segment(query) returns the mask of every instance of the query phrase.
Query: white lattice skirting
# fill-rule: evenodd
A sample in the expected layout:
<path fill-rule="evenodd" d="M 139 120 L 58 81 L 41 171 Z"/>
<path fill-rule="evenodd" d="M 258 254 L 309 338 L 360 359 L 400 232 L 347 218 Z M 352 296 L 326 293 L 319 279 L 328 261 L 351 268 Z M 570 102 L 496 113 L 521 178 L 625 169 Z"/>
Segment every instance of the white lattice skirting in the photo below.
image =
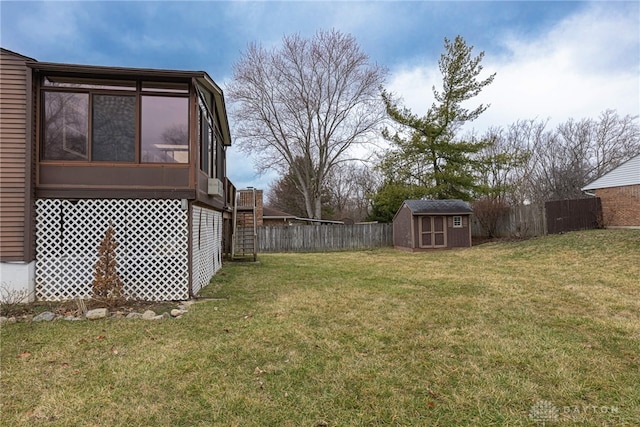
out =
<path fill-rule="evenodd" d="M 75 201 L 55 199 L 38 199 L 36 205 L 36 295 L 38 299 L 51 301 L 91 296 L 91 283 L 93 279 L 93 269 L 98 256 L 98 248 L 110 221 L 113 225 L 118 246 L 116 253 L 119 274 L 124 284 L 124 290 L 128 296 L 144 300 L 178 300 L 189 298 L 188 239 L 188 213 L 182 209 L 181 200 L 104 199 Z M 203 277 L 209 272 L 193 276 Z M 196 257 L 194 249 L 194 267 Z"/>
<path fill-rule="evenodd" d="M 221 213 L 208 209 L 197 206 L 193 206 L 192 211 L 192 272 L 193 276 L 192 285 L 193 294 L 199 293 L 200 289 L 208 284 L 211 278 L 222 266 L 222 217 Z"/>

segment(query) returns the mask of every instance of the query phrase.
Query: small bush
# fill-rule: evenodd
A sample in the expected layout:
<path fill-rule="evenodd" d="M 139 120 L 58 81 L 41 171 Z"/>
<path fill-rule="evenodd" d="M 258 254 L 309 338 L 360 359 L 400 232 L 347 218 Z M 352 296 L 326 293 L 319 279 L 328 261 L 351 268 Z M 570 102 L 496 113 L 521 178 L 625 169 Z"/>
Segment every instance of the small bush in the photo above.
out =
<path fill-rule="evenodd" d="M 0 315 L 4 316 L 13 314 L 19 305 L 23 305 L 28 302 L 31 293 L 27 290 L 10 289 L 6 283 L 2 283 L 0 286 Z"/>
<path fill-rule="evenodd" d="M 502 218 L 509 213 L 510 208 L 507 203 L 500 199 L 487 197 L 487 198 L 478 199 L 473 204 L 474 213 L 480 224 L 483 228 L 489 238 L 498 237 L 498 229 Z"/>
<path fill-rule="evenodd" d="M 116 249 L 118 244 L 114 237 L 115 233 L 111 222 L 105 233 L 105 235 L 98 248 L 99 256 L 98 260 L 94 266 L 94 281 L 92 282 L 93 298 L 100 300 L 111 305 L 115 305 L 124 298 L 123 291 L 123 284 L 117 272 L 117 268 Z"/>

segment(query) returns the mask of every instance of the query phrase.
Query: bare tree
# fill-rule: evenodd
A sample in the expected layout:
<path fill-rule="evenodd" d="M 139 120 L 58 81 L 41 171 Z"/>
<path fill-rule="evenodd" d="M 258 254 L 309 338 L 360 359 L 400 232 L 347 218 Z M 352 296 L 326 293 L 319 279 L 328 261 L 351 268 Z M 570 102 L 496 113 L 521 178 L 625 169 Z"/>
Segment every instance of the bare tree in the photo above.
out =
<path fill-rule="evenodd" d="M 640 152 L 640 129 L 637 122 L 638 118 L 629 115 L 621 117 L 613 110 L 606 110 L 596 119 L 585 118 L 580 120 L 570 119 L 560 124 L 554 129 L 548 129 L 547 121 L 518 121 L 506 129 L 498 128 L 490 129 L 484 138 L 494 142 L 483 154 L 515 156 L 525 160 L 522 164 L 501 163 L 502 169 L 489 169 L 481 179 L 488 185 L 505 189 L 505 199 L 512 204 L 520 204 L 527 201 L 540 203 L 551 200 L 577 198 L 584 197 L 581 189 L 590 181 L 608 172 Z"/>
<path fill-rule="evenodd" d="M 260 172 L 275 168 L 283 175 L 291 171 L 303 196 L 308 217 L 321 219 L 322 189 L 332 168 L 349 157 L 349 151 L 357 145 L 372 141 L 377 135 L 378 126 L 385 117 L 380 94 L 387 71 L 371 62 L 352 36 L 334 30 L 318 32 L 312 39 L 304 39 L 299 35 L 285 36 L 281 47 L 268 50 L 258 44 L 251 44 L 241 58 L 234 66 L 233 80 L 227 88 L 227 98 L 232 106 L 231 114 L 235 121 L 236 140 L 243 151 L 257 155 L 257 166 Z"/>
<path fill-rule="evenodd" d="M 593 166 L 592 175 L 597 178 L 610 171 L 622 163 L 640 152 L 640 127 L 637 122 L 638 116 L 633 116 L 627 115 L 621 118 L 615 110 L 608 109 L 601 113 L 599 117 L 599 121 L 594 124 L 593 134 L 594 140 L 591 156 L 591 162 Z"/>
<path fill-rule="evenodd" d="M 268 202 L 269 206 L 276 208 L 303 218 L 307 216 L 304 197 L 299 185 L 291 169 L 287 173 L 271 185 L 268 192 Z M 330 193 L 327 188 L 323 188 L 321 196 L 322 210 L 323 218 L 327 219 L 332 210 L 329 204 L 331 198 Z M 298 158 L 294 162 L 301 162 L 303 159 Z"/>
<path fill-rule="evenodd" d="M 596 119 L 569 120 L 557 126 L 556 131 L 540 144 L 536 153 L 538 163 L 534 173 L 532 186 L 537 187 L 536 195 L 541 201 L 584 197 L 581 189 L 590 181 L 613 169 L 623 162 L 640 152 L 640 132 L 637 122 L 637 117 L 627 116 L 621 117 L 613 110 L 606 110 Z"/>
<path fill-rule="evenodd" d="M 354 221 L 362 221 L 366 219 L 369 213 L 370 203 L 370 197 L 377 189 L 378 178 L 375 171 L 362 162 L 350 162 L 338 165 L 333 169 L 329 177 L 327 189 L 329 190 L 331 196 L 330 203 L 333 208 L 335 218 L 340 219 L 350 219 Z"/>

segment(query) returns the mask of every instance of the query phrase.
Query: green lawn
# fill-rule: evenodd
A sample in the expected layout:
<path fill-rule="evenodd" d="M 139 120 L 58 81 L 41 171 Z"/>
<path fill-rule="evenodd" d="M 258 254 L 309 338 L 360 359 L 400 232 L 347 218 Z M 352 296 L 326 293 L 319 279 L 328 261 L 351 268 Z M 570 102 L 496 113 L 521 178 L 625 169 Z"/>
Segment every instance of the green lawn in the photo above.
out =
<path fill-rule="evenodd" d="M 431 426 L 528 426 L 545 425 L 640 426 L 640 231 L 600 230 L 544 237 L 521 242 L 492 243 L 468 249 L 414 254 L 389 250 L 332 253 L 259 255 L 259 264 L 226 264 L 202 294 L 216 299 L 197 303 L 184 318 L 152 321 L 116 319 L 76 322 L 3 324 L 1 335 L 1 424 L 9 426 L 211 426 L 380 426 L 384 425 Z M 537 410 L 545 402 L 558 412 Z"/>

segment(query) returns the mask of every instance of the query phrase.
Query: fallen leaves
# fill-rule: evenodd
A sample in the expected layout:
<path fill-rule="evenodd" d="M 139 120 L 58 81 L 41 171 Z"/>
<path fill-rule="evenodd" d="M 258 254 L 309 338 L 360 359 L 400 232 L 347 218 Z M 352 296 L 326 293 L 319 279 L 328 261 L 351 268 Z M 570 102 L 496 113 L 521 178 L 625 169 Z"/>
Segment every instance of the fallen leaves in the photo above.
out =
<path fill-rule="evenodd" d="M 258 383 L 259 387 L 261 390 L 264 389 L 264 384 L 262 380 L 261 381 L 260 376 L 266 373 L 266 371 L 261 369 L 258 367 L 257 366 L 254 370 L 254 375 L 256 375 L 256 380 Z"/>

